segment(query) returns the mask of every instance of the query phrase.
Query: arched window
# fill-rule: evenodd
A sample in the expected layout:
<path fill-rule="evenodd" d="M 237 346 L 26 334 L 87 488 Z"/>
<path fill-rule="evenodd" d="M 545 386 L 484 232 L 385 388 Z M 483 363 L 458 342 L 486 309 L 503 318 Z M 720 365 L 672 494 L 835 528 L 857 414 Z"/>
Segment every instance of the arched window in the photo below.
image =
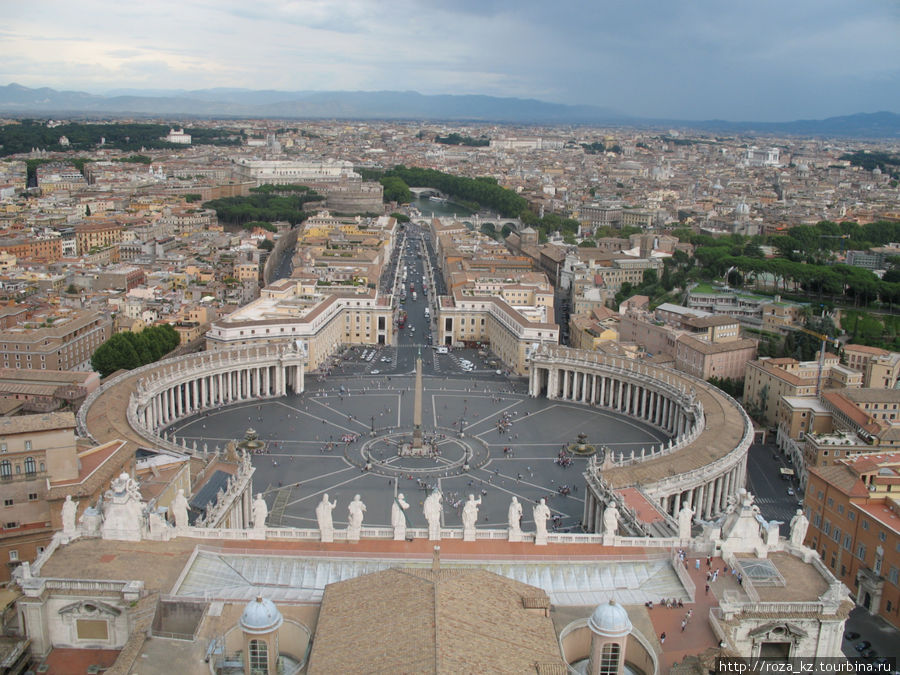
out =
<path fill-rule="evenodd" d="M 25 459 L 25 471 L 26 475 L 34 475 L 36 472 L 36 463 L 33 457 L 30 456 Z"/>
<path fill-rule="evenodd" d="M 608 643 L 603 646 L 601 653 L 601 660 L 598 672 L 602 675 L 615 675 L 619 672 L 618 670 L 620 651 L 620 645 L 617 643 Z"/>
<path fill-rule="evenodd" d="M 12 475 L 12 466 L 10 460 L 4 460 L 0 462 L 0 479 L 6 480 L 11 479 Z"/>
<path fill-rule="evenodd" d="M 254 639 L 249 641 L 249 666 L 251 675 L 268 675 L 268 667 L 267 644 L 265 641 Z"/>

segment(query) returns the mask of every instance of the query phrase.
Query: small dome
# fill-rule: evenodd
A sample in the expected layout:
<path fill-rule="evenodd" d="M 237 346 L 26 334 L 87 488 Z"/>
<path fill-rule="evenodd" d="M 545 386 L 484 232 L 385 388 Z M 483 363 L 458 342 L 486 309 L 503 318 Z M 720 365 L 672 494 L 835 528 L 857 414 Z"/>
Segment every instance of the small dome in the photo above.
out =
<path fill-rule="evenodd" d="M 588 626 L 593 632 L 603 637 L 624 637 L 632 631 L 632 624 L 625 609 L 612 598 L 608 604 L 599 605 L 588 620 Z"/>
<path fill-rule="evenodd" d="M 255 634 L 267 633 L 276 630 L 283 623 L 283 618 L 279 611 L 271 600 L 258 596 L 255 600 L 249 602 L 242 613 L 240 621 L 241 627 L 244 632 Z"/>

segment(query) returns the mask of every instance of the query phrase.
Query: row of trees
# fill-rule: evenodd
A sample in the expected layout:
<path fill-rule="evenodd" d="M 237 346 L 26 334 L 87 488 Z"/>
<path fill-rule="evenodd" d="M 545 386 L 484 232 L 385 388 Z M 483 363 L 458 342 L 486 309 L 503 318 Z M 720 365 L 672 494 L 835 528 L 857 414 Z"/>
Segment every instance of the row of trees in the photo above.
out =
<path fill-rule="evenodd" d="M 128 370 L 157 361 L 180 344 L 180 336 L 170 324 L 162 324 L 156 326 L 148 327 L 138 333 L 128 331 L 114 334 L 104 343 L 97 348 L 91 358 L 92 367 L 104 378 L 120 369 Z"/>
<path fill-rule="evenodd" d="M 142 148 L 166 148 L 175 149 L 183 146 L 166 142 L 160 139 L 167 135 L 170 126 L 155 124 L 100 124 L 70 123 L 50 128 L 42 121 L 22 120 L 20 124 L 0 125 L 0 156 L 31 152 L 32 148 L 53 149 L 63 149 L 59 144 L 60 137 L 65 135 L 69 142 L 68 150 L 80 151 L 91 150 L 97 147 L 102 139 L 105 147 L 137 152 Z M 203 128 L 186 128 L 186 132 L 192 136 L 192 145 L 210 144 L 215 145 L 241 145 L 242 137 L 240 130 Z"/>
<path fill-rule="evenodd" d="M 324 197 L 304 186 L 269 186 L 264 185 L 247 196 L 221 198 L 205 202 L 203 207 L 215 209 L 220 221 L 234 225 L 244 225 L 253 221 L 269 223 L 276 221 L 285 221 L 295 224 L 302 222 L 307 215 L 303 207 L 308 202 L 322 201 Z M 289 190 L 282 190 L 283 187 L 289 187 Z"/>
<path fill-rule="evenodd" d="M 476 147 L 485 147 L 490 145 L 490 139 L 484 136 L 477 138 L 467 136 L 454 132 L 444 137 L 438 135 L 434 137 L 434 142 L 439 144 L 456 145 Z"/>

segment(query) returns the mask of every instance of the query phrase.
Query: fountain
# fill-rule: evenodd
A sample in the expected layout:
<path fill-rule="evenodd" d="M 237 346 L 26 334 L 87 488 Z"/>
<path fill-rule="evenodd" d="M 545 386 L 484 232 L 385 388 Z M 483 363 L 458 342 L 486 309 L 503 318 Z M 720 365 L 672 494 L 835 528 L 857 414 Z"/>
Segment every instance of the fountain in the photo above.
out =
<path fill-rule="evenodd" d="M 265 447 L 265 442 L 259 440 L 257 432 L 252 428 L 247 428 L 244 439 L 237 444 L 237 447 L 250 453 L 255 454 L 259 450 Z"/>
<path fill-rule="evenodd" d="M 596 447 L 587 443 L 587 434 L 583 432 L 577 434 L 576 442 L 570 443 L 567 447 L 567 451 L 571 454 L 576 456 L 587 457 L 594 455 L 597 451 Z"/>

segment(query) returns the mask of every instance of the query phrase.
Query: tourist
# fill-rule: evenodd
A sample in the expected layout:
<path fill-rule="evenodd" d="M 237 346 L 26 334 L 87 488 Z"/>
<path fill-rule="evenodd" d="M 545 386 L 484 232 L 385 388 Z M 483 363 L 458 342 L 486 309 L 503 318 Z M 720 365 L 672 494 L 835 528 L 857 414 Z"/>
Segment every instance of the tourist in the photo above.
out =
<path fill-rule="evenodd" d="M 660 635 L 660 643 L 663 645 L 666 639 L 666 633 L 664 632 L 663 631 Z"/>

